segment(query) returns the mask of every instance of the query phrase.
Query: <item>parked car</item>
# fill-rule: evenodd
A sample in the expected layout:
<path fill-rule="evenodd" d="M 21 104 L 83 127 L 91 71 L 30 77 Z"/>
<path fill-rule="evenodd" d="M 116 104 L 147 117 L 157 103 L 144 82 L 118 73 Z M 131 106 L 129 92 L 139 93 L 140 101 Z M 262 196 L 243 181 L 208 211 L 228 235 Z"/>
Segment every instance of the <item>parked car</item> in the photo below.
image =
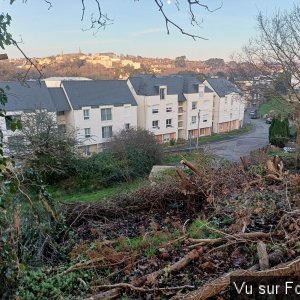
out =
<path fill-rule="evenodd" d="M 256 109 L 251 111 L 250 111 L 249 115 L 251 119 L 257 119 L 258 117 L 257 110 Z"/>
<path fill-rule="evenodd" d="M 249 116 L 254 115 L 252 114 L 257 114 L 257 109 L 253 110 L 251 110 L 249 114 Z"/>
<path fill-rule="evenodd" d="M 272 117 L 268 117 L 266 120 L 267 125 L 268 124 L 271 124 L 273 119 Z"/>
<path fill-rule="evenodd" d="M 283 149 L 285 154 L 286 153 L 291 153 L 296 152 L 296 148 L 292 147 L 285 147 Z"/>

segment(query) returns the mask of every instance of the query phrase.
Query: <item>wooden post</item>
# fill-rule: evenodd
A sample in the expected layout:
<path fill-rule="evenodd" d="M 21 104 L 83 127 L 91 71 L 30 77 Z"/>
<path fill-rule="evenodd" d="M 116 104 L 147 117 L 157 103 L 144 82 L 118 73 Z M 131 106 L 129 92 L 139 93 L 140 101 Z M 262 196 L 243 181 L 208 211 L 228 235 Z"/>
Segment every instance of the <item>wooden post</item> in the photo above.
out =
<path fill-rule="evenodd" d="M 197 150 L 199 145 L 200 131 L 200 110 L 199 108 L 198 115 L 198 127 L 197 125 L 198 129 L 197 139 L 196 146 Z"/>

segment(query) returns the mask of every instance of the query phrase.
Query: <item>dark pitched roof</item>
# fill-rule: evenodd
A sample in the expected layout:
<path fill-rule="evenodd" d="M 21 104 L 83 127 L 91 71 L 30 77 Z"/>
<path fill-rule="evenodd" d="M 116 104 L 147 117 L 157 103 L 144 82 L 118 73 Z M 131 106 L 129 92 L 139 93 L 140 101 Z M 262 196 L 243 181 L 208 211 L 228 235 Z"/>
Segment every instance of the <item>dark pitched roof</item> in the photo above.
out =
<path fill-rule="evenodd" d="M 55 111 L 55 108 L 52 99 L 44 82 L 30 81 L 23 83 L 16 81 L 2 81 L 0 84 L 0 88 L 4 89 L 8 97 L 8 101 L 4 108 L 5 110 L 10 111 L 19 111 L 30 112 L 34 111 L 38 109 L 46 109 L 49 111 Z"/>
<path fill-rule="evenodd" d="M 186 100 L 183 94 L 183 78 L 180 76 L 162 76 L 148 75 L 144 75 L 140 77 L 135 77 L 129 78 L 130 82 L 131 82 L 133 87 L 138 95 L 151 96 L 159 95 L 159 86 L 167 86 L 167 95 L 178 95 L 178 101 L 182 101 Z"/>
<path fill-rule="evenodd" d="M 58 111 L 66 111 L 71 110 L 69 103 L 64 92 L 62 88 L 48 88 L 50 94 L 52 98 L 54 106 L 57 112 Z"/>
<path fill-rule="evenodd" d="M 199 86 L 202 82 L 199 80 L 194 76 L 190 74 L 185 74 L 187 75 L 182 75 L 184 79 L 184 93 L 188 93 L 186 94 L 193 93 L 198 93 L 199 89 Z M 205 92 L 207 93 L 209 93 L 214 92 L 211 89 L 206 86 L 205 87 Z"/>
<path fill-rule="evenodd" d="M 133 77 L 129 78 L 130 81 L 135 91 L 139 95 L 150 96 L 159 95 L 159 86 L 167 86 L 167 94 L 172 95 L 177 94 L 179 101 L 186 101 L 184 94 L 193 93 L 198 93 L 198 87 L 201 82 L 197 78 L 192 75 L 188 74 L 181 74 L 179 75 L 164 76 L 146 75 L 142 75 L 138 77 Z M 213 92 L 208 88 L 209 87 L 205 88 L 205 92 Z"/>
<path fill-rule="evenodd" d="M 207 79 L 207 81 L 217 94 L 221 97 L 223 97 L 231 93 L 237 93 L 241 94 L 242 93 L 241 91 L 236 85 L 229 81 L 223 78 L 209 78 L 211 79 Z"/>
<path fill-rule="evenodd" d="M 97 80 L 95 81 L 63 81 L 62 84 L 67 94 L 73 108 L 74 109 L 80 109 L 85 106 L 91 106 L 108 105 L 121 106 L 124 104 L 130 104 L 134 106 L 138 106 L 133 96 L 130 91 L 126 81 L 120 80 Z"/>
<path fill-rule="evenodd" d="M 163 76 L 145 75 L 141 75 L 143 76 L 129 78 L 130 82 L 131 82 L 133 87 L 138 95 L 151 96 L 159 95 L 159 86 L 167 86 L 167 95 L 178 95 L 178 100 L 185 100 L 183 93 L 183 78 L 179 76 Z"/>

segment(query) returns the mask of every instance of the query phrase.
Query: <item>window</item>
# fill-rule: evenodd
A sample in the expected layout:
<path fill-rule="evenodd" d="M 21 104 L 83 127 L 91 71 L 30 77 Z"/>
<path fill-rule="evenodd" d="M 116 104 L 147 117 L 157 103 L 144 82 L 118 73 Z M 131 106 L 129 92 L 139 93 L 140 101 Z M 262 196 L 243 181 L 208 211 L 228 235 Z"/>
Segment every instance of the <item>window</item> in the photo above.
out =
<path fill-rule="evenodd" d="M 164 100 L 166 95 L 166 88 L 160 88 L 159 91 L 161 101 L 162 100 Z"/>
<path fill-rule="evenodd" d="M 126 123 L 125 125 L 125 129 L 128 130 L 130 129 L 130 123 Z"/>
<path fill-rule="evenodd" d="M 152 122 L 152 128 L 156 128 L 159 129 L 159 121 L 157 120 L 153 121 Z"/>
<path fill-rule="evenodd" d="M 172 104 L 168 104 L 166 107 L 166 112 L 172 112 Z"/>
<path fill-rule="evenodd" d="M 192 102 L 192 110 L 198 109 L 197 108 L 197 102 Z"/>
<path fill-rule="evenodd" d="M 209 101 L 207 100 L 205 101 L 204 102 L 204 108 L 205 110 L 209 109 Z"/>
<path fill-rule="evenodd" d="M 154 105 L 156 106 L 152 106 L 152 113 L 155 114 L 159 113 L 159 110 L 158 105 Z"/>
<path fill-rule="evenodd" d="M 106 127 L 102 127 L 102 138 L 104 139 L 113 137 L 112 136 L 112 126 L 104 126 Z"/>
<path fill-rule="evenodd" d="M 85 145 L 83 148 L 83 152 L 84 156 L 89 156 L 91 154 L 90 151 L 90 146 L 89 145 Z"/>
<path fill-rule="evenodd" d="M 112 120 L 112 109 L 110 108 L 103 108 L 105 109 L 101 109 L 101 121 L 105 121 Z"/>
<path fill-rule="evenodd" d="M 89 128 L 85 128 L 84 131 L 85 138 L 89 138 L 91 135 L 91 129 Z"/>
<path fill-rule="evenodd" d="M 61 116 L 65 114 L 65 112 L 63 111 L 58 111 L 57 114 L 57 116 Z"/>
<path fill-rule="evenodd" d="M 168 127 L 172 127 L 172 119 L 166 119 L 166 125 L 167 129 Z"/>
<path fill-rule="evenodd" d="M 192 116 L 191 121 L 192 124 L 195 124 L 197 120 L 197 117 L 196 116 Z"/>
<path fill-rule="evenodd" d="M 88 109 L 84 109 L 83 112 L 84 120 L 88 120 L 90 117 L 90 110 Z"/>
<path fill-rule="evenodd" d="M 163 137 L 163 141 L 165 142 L 169 142 L 170 140 L 170 134 L 164 134 Z"/>
<path fill-rule="evenodd" d="M 203 122 L 208 122 L 208 114 L 204 114 L 203 117 Z"/>

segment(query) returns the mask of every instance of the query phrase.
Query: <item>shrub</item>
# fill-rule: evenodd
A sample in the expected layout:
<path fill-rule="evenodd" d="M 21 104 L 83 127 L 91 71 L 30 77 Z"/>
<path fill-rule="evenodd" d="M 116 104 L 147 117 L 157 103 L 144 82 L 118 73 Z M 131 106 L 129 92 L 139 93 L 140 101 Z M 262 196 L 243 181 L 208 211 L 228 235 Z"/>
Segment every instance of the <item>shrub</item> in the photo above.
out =
<path fill-rule="evenodd" d="M 278 118 L 273 119 L 269 129 L 269 140 L 272 145 L 279 146 L 277 147 L 283 148 L 289 139 L 290 134 L 289 129 L 289 123 L 287 118 L 283 120 L 281 120 L 279 116 Z"/>
<path fill-rule="evenodd" d="M 86 185 L 96 181 L 98 186 L 108 186 L 114 182 L 125 181 L 121 170 L 122 161 L 116 161 L 111 153 L 104 152 L 104 153 L 95 154 L 90 157 L 86 158 L 82 157 L 77 159 L 74 163 L 75 172 L 76 172 L 77 183 L 81 186 L 86 186 Z"/>
<path fill-rule="evenodd" d="M 158 143 L 154 135 L 147 130 L 139 129 L 131 129 L 127 130 L 122 130 L 114 137 L 112 143 L 108 146 L 115 159 L 122 163 L 122 171 L 124 177 L 130 179 L 134 177 L 143 176 L 150 173 L 152 166 L 156 164 L 161 164 L 163 155 L 162 148 Z"/>

